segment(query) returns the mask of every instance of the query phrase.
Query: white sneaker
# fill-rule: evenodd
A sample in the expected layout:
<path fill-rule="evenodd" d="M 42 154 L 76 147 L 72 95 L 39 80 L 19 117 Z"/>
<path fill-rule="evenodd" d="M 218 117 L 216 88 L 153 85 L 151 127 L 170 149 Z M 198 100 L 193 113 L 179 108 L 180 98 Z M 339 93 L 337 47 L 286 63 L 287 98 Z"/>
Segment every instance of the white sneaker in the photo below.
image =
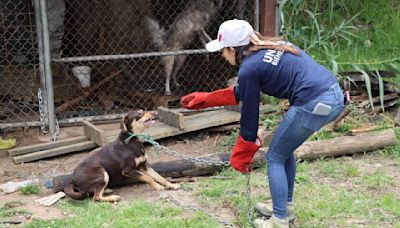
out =
<path fill-rule="evenodd" d="M 255 205 L 255 211 L 266 217 L 271 217 L 273 213 L 273 207 L 272 202 L 270 199 L 269 201 L 265 203 L 261 202 L 257 202 Z M 288 201 L 287 206 L 287 214 L 289 221 L 293 222 L 295 218 L 295 214 L 293 202 L 289 203 Z"/>
<path fill-rule="evenodd" d="M 254 224 L 255 228 L 289 228 L 289 222 L 288 218 L 281 219 L 276 217 L 273 214 L 272 217 L 270 219 L 266 220 L 258 219 L 254 220 Z"/>

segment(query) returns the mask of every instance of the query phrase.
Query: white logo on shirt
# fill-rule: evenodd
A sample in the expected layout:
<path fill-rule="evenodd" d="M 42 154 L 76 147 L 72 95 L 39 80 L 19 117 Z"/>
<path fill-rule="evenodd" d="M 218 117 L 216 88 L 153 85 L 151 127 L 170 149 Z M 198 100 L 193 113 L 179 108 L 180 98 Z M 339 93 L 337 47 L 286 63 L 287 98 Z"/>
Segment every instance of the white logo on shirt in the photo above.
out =
<path fill-rule="evenodd" d="M 279 62 L 281 57 L 284 52 L 285 51 L 279 50 L 278 51 L 276 50 L 268 49 L 265 54 L 263 58 L 263 62 L 269 63 L 275 66 L 278 65 Z"/>

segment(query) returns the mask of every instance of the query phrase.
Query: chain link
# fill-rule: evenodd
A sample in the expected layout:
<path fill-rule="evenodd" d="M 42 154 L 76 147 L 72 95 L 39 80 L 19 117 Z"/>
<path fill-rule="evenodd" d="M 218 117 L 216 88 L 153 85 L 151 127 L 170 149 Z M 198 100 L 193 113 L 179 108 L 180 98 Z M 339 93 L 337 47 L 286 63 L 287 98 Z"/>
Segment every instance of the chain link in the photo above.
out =
<path fill-rule="evenodd" d="M 55 121 L 56 125 L 55 127 L 55 131 L 52 137 L 54 142 L 55 141 L 56 141 L 59 135 L 59 123 L 56 117 Z"/>
<path fill-rule="evenodd" d="M 39 108 L 39 117 L 41 132 L 45 134 L 49 133 L 48 132 L 46 129 L 46 122 L 44 110 L 44 103 L 42 95 L 42 91 L 41 88 L 39 88 L 38 93 Z"/>
<path fill-rule="evenodd" d="M 218 222 L 223 225 L 227 228 L 229 227 L 233 227 L 234 226 L 230 223 L 213 214 L 202 208 L 191 206 L 186 206 L 182 204 L 171 196 L 167 194 L 166 194 L 171 201 L 177 206 L 187 211 L 196 212 L 201 212 L 213 218 Z"/>
<path fill-rule="evenodd" d="M 253 217 L 252 212 L 251 202 L 250 191 L 250 172 L 249 172 L 247 173 L 246 174 L 246 180 L 247 178 L 246 187 L 246 199 L 248 208 L 248 222 L 249 226 L 251 226 L 253 225 L 252 218 Z"/>

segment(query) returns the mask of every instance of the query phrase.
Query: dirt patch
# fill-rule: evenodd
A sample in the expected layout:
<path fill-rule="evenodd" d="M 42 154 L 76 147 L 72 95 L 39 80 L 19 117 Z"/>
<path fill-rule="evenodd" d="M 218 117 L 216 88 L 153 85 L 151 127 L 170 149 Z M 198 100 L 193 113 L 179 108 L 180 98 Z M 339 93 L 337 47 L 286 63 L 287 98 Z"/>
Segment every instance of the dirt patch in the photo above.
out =
<path fill-rule="evenodd" d="M 18 221 L 23 222 L 21 223 L 29 222 L 33 220 L 40 220 L 59 219 L 67 217 L 62 210 L 52 206 L 48 207 L 37 204 L 34 200 L 39 198 L 45 196 L 52 194 L 51 190 L 47 190 L 42 188 L 42 194 L 38 195 L 24 195 L 19 192 L 3 195 L 0 196 L 1 207 L 8 202 L 19 202 L 22 204 L 14 209 L 21 209 L 25 210 L 31 214 L 29 215 L 19 215 L 15 217 L 10 218 L 11 221 L 16 219 Z"/>

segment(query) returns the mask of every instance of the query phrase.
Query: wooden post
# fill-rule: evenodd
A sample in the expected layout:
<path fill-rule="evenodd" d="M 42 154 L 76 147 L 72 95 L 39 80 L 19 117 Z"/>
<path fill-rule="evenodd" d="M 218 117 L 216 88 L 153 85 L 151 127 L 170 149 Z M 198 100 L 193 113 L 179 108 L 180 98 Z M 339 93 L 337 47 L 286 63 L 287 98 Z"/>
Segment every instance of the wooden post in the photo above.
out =
<path fill-rule="evenodd" d="M 84 135 L 96 143 L 97 145 L 102 147 L 108 144 L 108 143 L 105 133 L 106 135 L 105 131 L 99 128 L 93 124 L 88 121 L 83 121 Z"/>
<path fill-rule="evenodd" d="M 167 108 L 163 107 L 159 106 L 161 107 L 158 107 L 158 114 L 160 118 L 161 121 L 167 124 L 182 130 L 184 129 L 184 116 L 183 114 Z"/>
<path fill-rule="evenodd" d="M 262 35 L 269 36 L 276 36 L 277 34 L 277 6 L 278 8 L 277 1 L 279 0 L 260 0 L 260 32 Z"/>

